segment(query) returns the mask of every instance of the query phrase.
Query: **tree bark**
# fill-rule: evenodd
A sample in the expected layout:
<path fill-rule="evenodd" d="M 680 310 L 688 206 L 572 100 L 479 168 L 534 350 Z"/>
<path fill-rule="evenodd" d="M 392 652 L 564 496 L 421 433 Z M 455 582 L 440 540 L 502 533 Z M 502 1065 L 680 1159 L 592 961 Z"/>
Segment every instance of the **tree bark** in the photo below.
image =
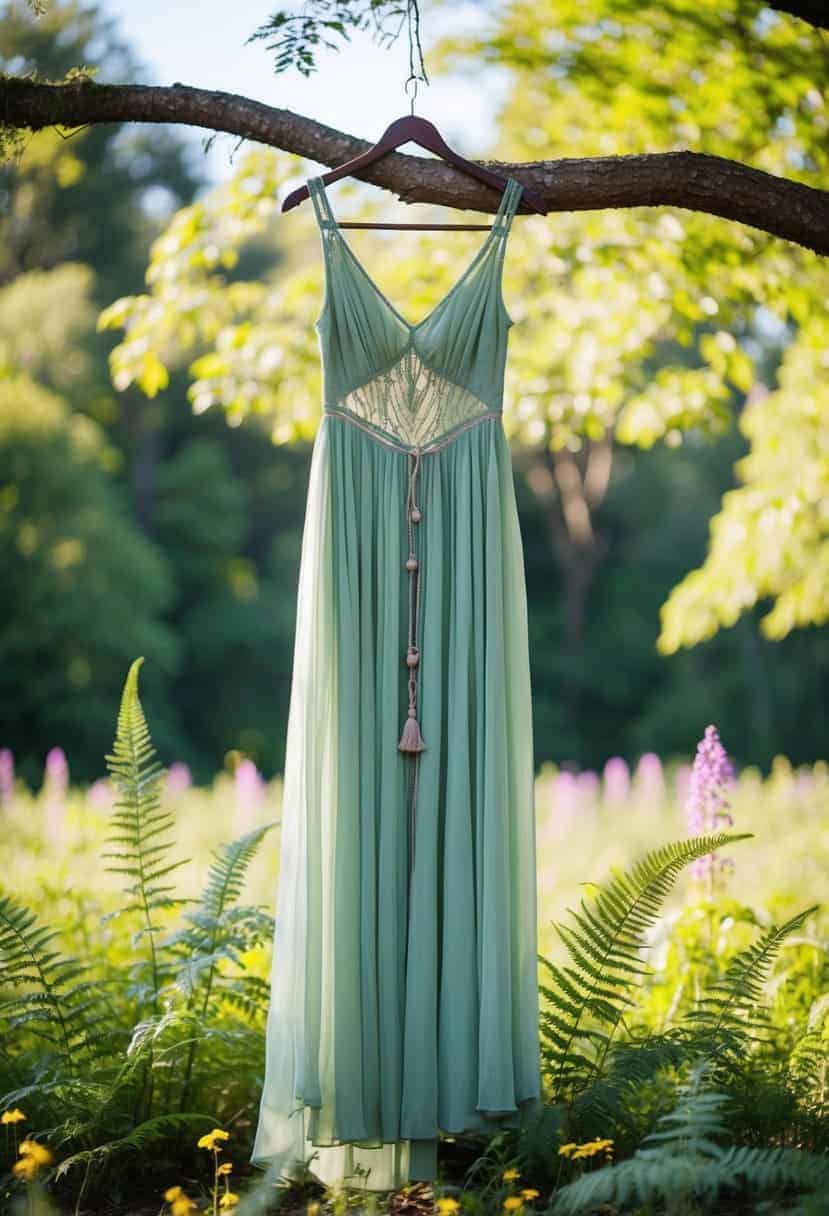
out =
<path fill-rule="evenodd" d="M 613 455 L 612 440 L 586 443 L 578 459 L 566 450 L 553 452 L 546 448 L 528 449 L 518 461 L 542 515 L 550 545 L 562 577 L 562 596 L 564 608 L 563 656 L 576 654 L 583 647 L 589 595 L 596 575 L 608 553 L 608 540 L 594 525 L 594 515 L 604 500 L 610 480 Z"/>
<path fill-rule="evenodd" d="M 609 437 L 597 442 L 587 442 L 578 457 L 565 450 L 553 452 L 547 448 L 527 449 L 518 457 L 518 464 L 540 510 L 560 578 L 560 592 L 563 614 L 557 695 L 560 707 L 572 731 L 578 733 L 583 693 L 582 673 L 588 608 L 596 578 L 609 552 L 608 538 L 595 528 L 594 514 L 604 501 L 611 475 L 613 455 L 612 441 Z"/>
<path fill-rule="evenodd" d="M 521 163 L 484 161 L 497 170 L 512 174 L 543 198 L 550 212 L 645 206 L 671 205 L 735 220 L 826 255 L 829 251 L 829 193 L 716 156 L 680 151 L 627 156 L 572 158 Z M 236 95 L 184 86 L 99 85 L 88 81 L 48 84 L 22 79 L 0 79 L 0 122 L 8 126 L 36 130 L 55 125 L 66 127 L 101 123 L 142 122 L 186 124 L 228 133 L 280 148 L 332 167 L 369 148 L 369 142 L 346 134 L 308 118 Z M 499 194 L 444 162 L 396 153 L 388 154 L 356 176 L 394 192 L 402 201 L 440 204 L 492 213 L 499 203 Z"/>

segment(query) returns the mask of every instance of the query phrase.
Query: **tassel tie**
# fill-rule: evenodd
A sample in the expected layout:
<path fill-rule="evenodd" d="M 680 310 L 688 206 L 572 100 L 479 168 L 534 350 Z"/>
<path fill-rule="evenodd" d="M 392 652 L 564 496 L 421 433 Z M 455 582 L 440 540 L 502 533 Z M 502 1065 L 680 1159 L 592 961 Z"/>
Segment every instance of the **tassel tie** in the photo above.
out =
<path fill-rule="evenodd" d="M 398 746 L 401 752 L 418 753 L 426 749 L 417 718 L 417 696 L 420 653 L 417 644 L 418 625 L 420 604 L 420 565 L 415 551 L 414 536 L 414 526 L 420 523 L 422 515 L 415 499 L 416 483 L 420 465 L 421 453 L 415 448 L 409 455 L 409 470 L 406 509 L 409 550 L 405 566 L 409 576 L 408 617 L 408 638 L 406 658 L 408 673 L 408 715 Z"/>
<path fill-rule="evenodd" d="M 409 465 L 406 507 L 408 546 L 408 554 L 405 565 L 409 577 L 408 612 L 408 636 L 405 660 L 408 672 L 408 713 L 398 745 L 400 751 L 411 755 L 409 827 L 410 845 L 410 871 L 414 863 L 414 851 L 415 831 L 414 823 L 419 753 L 426 749 L 421 733 L 417 715 L 418 676 L 420 663 L 420 653 L 417 642 L 421 595 L 420 564 L 415 551 L 414 530 L 421 520 L 422 514 L 416 500 L 416 488 L 421 456 L 420 449 L 415 449 L 408 454 Z"/>

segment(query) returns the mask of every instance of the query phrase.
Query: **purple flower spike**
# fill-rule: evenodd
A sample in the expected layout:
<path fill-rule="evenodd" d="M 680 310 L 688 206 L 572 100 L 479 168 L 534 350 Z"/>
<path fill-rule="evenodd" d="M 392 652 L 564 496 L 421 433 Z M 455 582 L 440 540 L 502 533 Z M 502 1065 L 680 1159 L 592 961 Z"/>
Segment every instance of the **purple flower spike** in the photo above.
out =
<path fill-rule="evenodd" d="M 262 802 L 266 791 L 266 783 L 252 760 L 245 758 L 236 767 L 234 779 L 236 796 L 235 819 L 235 832 L 248 832 L 255 822 L 255 812 Z"/>
<path fill-rule="evenodd" d="M 113 789 L 109 781 L 105 778 L 99 778 L 90 785 L 87 791 L 87 800 L 89 804 L 97 809 L 111 809 L 114 800 L 113 793 Z"/>
<path fill-rule="evenodd" d="M 66 756 L 62 748 L 55 746 L 49 750 L 45 763 L 44 787 L 46 832 L 48 837 L 53 840 L 61 837 L 64 826 L 64 815 L 66 808 L 66 798 L 69 781 L 69 771 Z"/>
<path fill-rule="evenodd" d="M 238 802 L 243 805 L 257 807 L 262 800 L 265 788 L 265 783 L 253 761 L 249 759 L 245 759 L 240 762 L 235 771 L 235 789 Z"/>
<path fill-rule="evenodd" d="M 57 790 L 66 790 L 68 783 L 68 766 L 65 754 L 62 748 L 57 746 L 50 749 L 47 755 L 45 765 L 45 776 L 48 784 Z"/>
<path fill-rule="evenodd" d="M 15 772 L 13 752 L 8 748 L 1 748 L 0 753 L 0 806 L 10 806 L 14 799 Z"/>
<path fill-rule="evenodd" d="M 661 761 L 658 755 L 652 752 L 645 752 L 641 756 L 637 765 L 635 776 L 636 785 L 641 794 L 647 799 L 659 800 L 664 794 L 664 775 Z"/>
<path fill-rule="evenodd" d="M 168 794 L 175 796 L 190 788 L 192 784 L 191 772 L 188 765 L 181 761 L 171 763 L 166 776 L 166 789 Z"/>
<path fill-rule="evenodd" d="M 555 774 L 552 785 L 552 806 L 554 814 L 561 814 L 568 815 L 576 811 L 578 804 L 578 787 L 575 775 L 567 769 L 561 769 Z"/>
<path fill-rule="evenodd" d="M 583 770 L 576 775 L 576 787 L 582 809 L 593 809 L 598 799 L 600 791 L 600 780 L 597 774 L 591 770 Z"/>
<path fill-rule="evenodd" d="M 607 802 L 614 803 L 623 803 L 629 795 L 631 782 L 629 767 L 623 758 L 616 756 L 608 759 L 603 769 L 604 797 Z"/>
<path fill-rule="evenodd" d="M 716 727 L 710 724 L 706 729 L 703 739 L 699 742 L 689 782 L 686 806 L 688 831 L 695 836 L 714 832 L 725 826 L 734 826 L 727 795 L 734 782 L 735 774 L 733 766 L 722 744 Z M 692 872 L 696 878 L 712 877 L 716 864 L 715 854 L 710 854 L 696 860 L 692 866 Z"/>

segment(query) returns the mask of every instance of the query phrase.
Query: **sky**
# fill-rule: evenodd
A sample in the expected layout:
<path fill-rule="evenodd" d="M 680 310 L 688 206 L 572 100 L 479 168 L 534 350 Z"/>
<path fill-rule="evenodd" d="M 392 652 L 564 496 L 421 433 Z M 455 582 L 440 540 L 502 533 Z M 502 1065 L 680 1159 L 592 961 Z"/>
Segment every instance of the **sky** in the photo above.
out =
<path fill-rule="evenodd" d="M 100 0 L 100 7 L 118 20 L 120 31 L 146 69 L 143 83 L 170 84 L 175 82 L 238 93 L 271 105 L 289 109 L 344 131 L 376 141 L 391 121 L 409 111 L 410 103 L 403 89 L 408 72 L 408 47 L 405 30 L 390 49 L 377 45 L 369 33 L 357 34 L 337 52 L 324 50 L 318 57 L 319 69 L 307 79 L 295 70 L 276 76 L 272 69 L 272 58 L 262 41 L 245 44 L 249 35 L 277 9 L 296 7 L 287 0 L 202 0 L 197 4 L 171 4 L 169 0 Z M 419 88 L 415 111 L 432 120 L 456 150 L 471 157 L 485 153 L 494 141 L 493 118 L 498 99 L 497 77 L 488 78 L 484 89 L 479 76 L 442 78 Z M 451 30 L 473 27 L 481 18 L 480 5 L 460 1 L 425 11 L 422 20 L 422 36 L 429 75 L 428 41 Z M 206 170 L 214 183 L 230 176 L 234 168 L 230 158 L 239 139 L 229 135 L 217 136 L 207 155 Z M 189 134 L 197 148 L 205 138 L 204 133 L 188 127 Z"/>

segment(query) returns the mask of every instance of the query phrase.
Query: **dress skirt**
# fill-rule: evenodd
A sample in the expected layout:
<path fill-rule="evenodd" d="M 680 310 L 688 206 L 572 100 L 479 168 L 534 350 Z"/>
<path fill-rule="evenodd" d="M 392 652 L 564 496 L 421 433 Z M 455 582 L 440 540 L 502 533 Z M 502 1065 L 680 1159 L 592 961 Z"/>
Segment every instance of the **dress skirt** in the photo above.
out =
<path fill-rule="evenodd" d="M 499 417 L 485 419 L 421 458 L 419 546 L 421 569 L 419 722 L 426 748 L 416 759 L 397 749 L 407 705 L 407 451 L 379 440 L 347 417 L 324 413 L 313 449 L 302 549 L 281 827 L 280 857 L 264 1083 L 252 1161 L 290 1179 L 302 1161 L 321 1182 L 389 1189 L 436 1176 L 436 1148 L 441 1133 L 492 1132 L 519 1123 L 523 1108 L 539 1099 L 536 866 L 531 700 L 523 555 L 507 441 Z M 419 766 L 412 812 L 412 764 Z"/>

